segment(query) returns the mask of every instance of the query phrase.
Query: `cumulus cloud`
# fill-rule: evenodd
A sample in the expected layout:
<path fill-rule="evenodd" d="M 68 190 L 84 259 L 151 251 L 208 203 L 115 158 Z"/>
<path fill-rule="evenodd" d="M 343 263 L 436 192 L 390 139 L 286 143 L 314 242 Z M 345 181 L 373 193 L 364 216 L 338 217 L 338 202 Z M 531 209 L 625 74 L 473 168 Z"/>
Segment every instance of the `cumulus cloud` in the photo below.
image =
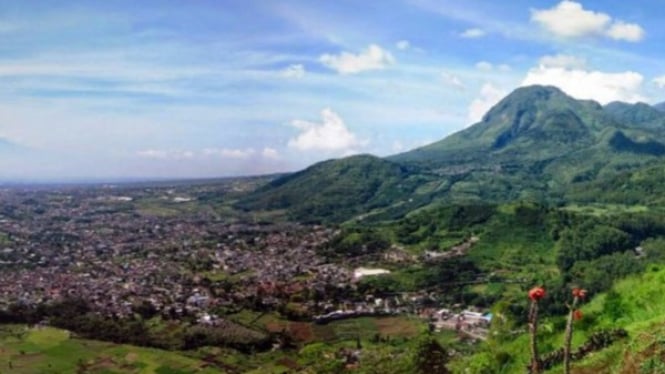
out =
<path fill-rule="evenodd" d="M 617 40 L 622 40 L 632 42 L 640 41 L 644 36 L 644 31 L 641 26 L 613 19 L 610 15 L 585 9 L 580 3 L 568 0 L 564 0 L 553 8 L 540 10 L 536 9 L 531 11 L 531 20 L 556 36 L 567 38 L 574 38 L 596 36 L 602 36 L 611 38 Z"/>
<path fill-rule="evenodd" d="M 406 50 L 410 48 L 411 46 L 410 42 L 407 40 L 401 40 L 396 43 L 396 45 L 397 49 L 402 50 Z"/>
<path fill-rule="evenodd" d="M 395 60 L 391 53 L 383 49 L 377 45 L 373 44 L 360 53 L 356 54 L 344 52 L 338 55 L 326 54 L 322 55 L 319 60 L 323 65 L 341 74 L 354 74 L 366 71 L 383 69 L 395 62 Z"/>
<path fill-rule="evenodd" d="M 480 38 L 485 36 L 487 32 L 482 29 L 476 28 L 472 28 L 466 30 L 459 35 L 463 38 Z"/>
<path fill-rule="evenodd" d="M 502 89 L 497 87 L 490 83 L 485 83 L 481 88 L 479 95 L 470 105 L 468 111 L 468 118 L 471 124 L 479 122 L 486 113 L 504 97 L 506 96 L 507 92 Z"/>
<path fill-rule="evenodd" d="M 631 42 L 637 42 L 643 39 L 645 33 L 643 29 L 639 25 L 635 24 L 626 23 L 621 21 L 616 21 L 607 31 L 607 35 L 611 38 L 617 40 L 623 40 Z"/>
<path fill-rule="evenodd" d="M 301 132 L 289 141 L 288 147 L 303 151 L 323 151 L 347 153 L 364 144 L 348 128 L 341 117 L 330 109 L 327 108 L 322 111 L 322 122 L 318 123 L 301 120 L 295 120 L 290 124 Z"/>
<path fill-rule="evenodd" d="M 570 55 L 560 54 L 555 55 L 547 55 L 542 57 L 539 61 L 540 65 L 547 67 L 554 68 L 563 68 L 584 69 L 586 66 L 586 59 Z"/>
<path fill-rule="evenodd" d="M 644 78 L 641 74 L 630 71 L 615 73 L 588 70 L 579 68 L 541 65 L 530 70 L 522 83 L 523 86 L 538 84 L 543 85 L 551 85 L 559 87 L 568 94 L 578 99 L 588 99 L 597 101 L 603 105 L 613 101 L 636 102 L 647 100 L 640 94 Z"/>
<path fill-rule="evenodd" d="M 289 78 L 300 79 L 304 77 L 306 72 L 305 67 L 301 64 L 292 64 L 286 68 L 281 71 L 281 75 L 285 78 Z"/>

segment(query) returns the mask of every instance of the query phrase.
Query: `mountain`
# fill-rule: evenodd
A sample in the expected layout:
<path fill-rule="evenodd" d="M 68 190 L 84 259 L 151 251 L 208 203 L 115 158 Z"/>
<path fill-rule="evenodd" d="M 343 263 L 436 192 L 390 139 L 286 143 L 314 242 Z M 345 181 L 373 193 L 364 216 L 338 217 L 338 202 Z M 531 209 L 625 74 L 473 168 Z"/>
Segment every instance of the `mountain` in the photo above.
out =
<path fill-rule="evenodd" d="M 358 217 L 390 218 L 436 201 L 449 202 L 502 202 L 518 200 L 532 200 L 562 203 L 577 195 L 567 193 L 575 186 L 609 178 L 633 170 L 665 162 L 665 115 L 645 104 L 612 103 L 604 107 L 594 101 L 576 100 L 554 86 L 531 86 L 517 89 L 492 108 L 480 122 L 430 145 L 383 159 L 365 155 L 320 163 L 300 172 L 277 180 L 239 202 L 239 206 L 248 209 L 287 209 L 293 217 L 338 222 Z"/>
<path fill-rule="evenodd" d="M 318 163 L 304 170 L 275 180 L 251 194 L 237 204 L 237 207 L 248 210 L 274 210 L 289 209 L 290 217 L 298 220 L 316 222 L 345 220 L 349 218 L 393 203 L 413 193 L 417 187 L 425 182 L 426 177 L 411 168 L 370 155 L 360 155 L 337 160 L 331 160 Z"/>
<path fill-rule="evenodd" d="M 513 158 L 517 152 L 533 159 L 546 158 L 570 152 L 570 147 L 587 147 L 593 143 L 593 133 L 602 130 L 606 123 L 613 121 L 607 116 L 600 105 L 590 101 L 578 101 L 568 96 L 556 87 L 532 86 L 518 89 L 502 100 L 489 111 L 479 123 L 435 143 L 389 158 L 398 162 L 424 162 L 431 165 L 441 165 L 456 164 L 467 161 L 476 162 L 480 160 L 496 159 L 496 155 L 502 158 Z M 536 147 L 538 152 L 532 152 Z"/>
<path fill-rule="evenodd" d="M 654 105 L 654 109 L 655 108 L 660 111 L 663 112 L 665 112 L 665 102 L 662 103 Z"/>
<path fill-rule="evenodd" d="M 616 120 L 624 125 L 636 127 L 659 129 L 665 131 L 665 112 L 658 109 L 657 108 L 644 103 L 631 104 L 620 102 L 613 102 L 604 107 L 605 111 Z"/>
<path fill-rule="evenodd" d="M 394 162 L 430 168 L 443 176 L 464 174 L 467 190 L 486 191 L 489 185 L 501 183 L 510 187 L 496 196 L 479 195 L 483 198 L 496 197 L 503 199 L 533 197 L 540 198 L 564 188 L 571 183 L 584 181 L 653 162 L 665 153 L 665 125 L 657 122 L 664 117 L 645 104 L 634 105 L 617 103 L 604 108 L 595 102 L 574 99 L 555 87 L 532 86 L 517 89 L 492 108 L 479 123 L 430 145 L 388 158 Z M 515 194 L 515 188 L 522 192 Z"/>

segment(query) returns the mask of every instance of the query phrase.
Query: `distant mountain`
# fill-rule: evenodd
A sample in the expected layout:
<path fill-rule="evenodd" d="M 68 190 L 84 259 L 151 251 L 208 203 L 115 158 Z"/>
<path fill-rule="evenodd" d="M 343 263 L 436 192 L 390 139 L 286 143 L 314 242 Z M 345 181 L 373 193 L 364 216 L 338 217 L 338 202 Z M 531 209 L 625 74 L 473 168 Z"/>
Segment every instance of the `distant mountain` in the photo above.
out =
<path fill-rule="evenodd" d="M 455 202 L 530 200 L 563 202 L 575 195 L 566 193 L 574 186 L 600 180 L 665 161 L 665 126 L 663 113 L 646 104 L 613 103 L 604 107 L 593 101 L 576 100 L 553 86 L 531 86 L 517 89 L 498 103 L 477 123 L 438 142 L 404 153 L 382 159 L 371 156 L 360 156 L 321 163 L 295 174 L 279 179 L 256 192 L 238 204 L 249 209 L 288 209 L 294 217 L 315 217 L 329 221 L 343 221 L 354 217 L 370 215 L 378 210 L 403 213 L 434 201 Z"/>
<path fill-rule="evenodd" d="M 277 179 L 253 193 L 238 203 L 238 207 L 244 209 L 278 210 L 289 209 L 291 217 L 303 221 L 338 221 L 392 204 L 413 193 L 416 188 L 425 182 L 425 177 L 414 170 L 387 160 L 368 155 L 360 155 L 337 160 L 324 161 L 299 172 Z"/>
<path fill-rule="evenodd" d="M 656 105 L 654 105 L 654 109 L 655 108 L 660 111 L 663 112 L 665 112 L 665 102 L 661 103 Z"/>

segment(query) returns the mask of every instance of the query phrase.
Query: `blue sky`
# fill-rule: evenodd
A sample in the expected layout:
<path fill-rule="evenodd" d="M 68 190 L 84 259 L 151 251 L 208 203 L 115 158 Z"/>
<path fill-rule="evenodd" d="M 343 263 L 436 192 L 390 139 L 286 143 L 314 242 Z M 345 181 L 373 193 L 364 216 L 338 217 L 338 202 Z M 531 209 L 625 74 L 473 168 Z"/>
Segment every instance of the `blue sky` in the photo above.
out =
<path fill-rule="evenodd" d="M 1 179 L 155 178 L 242 175 L 296 170 L 319 160 L 359 153 L 394 154 L 440 139 L 475 122 L 503 96 L 521 85 L 555 84 L 574 96 L 606 103 L 614 100 L 656 102 L 665 101 L 664 31 L 658 18 L 662 8 L 653 1 L 451 1 L 447 0 L 319 1 L 236 0 L 144 1 L 0 1 L 0 137 L 22 149 L 4 152 L 0 166 Z"/>

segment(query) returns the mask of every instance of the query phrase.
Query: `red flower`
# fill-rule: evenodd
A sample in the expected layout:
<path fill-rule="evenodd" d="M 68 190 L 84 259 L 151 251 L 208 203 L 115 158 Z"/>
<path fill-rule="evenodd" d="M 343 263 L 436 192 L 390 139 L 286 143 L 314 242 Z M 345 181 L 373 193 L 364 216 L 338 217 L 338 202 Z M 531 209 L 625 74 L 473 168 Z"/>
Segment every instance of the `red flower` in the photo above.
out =
<path fill-rule="evenodd" d="M 578 309 L 573 312 L 573 319 L 577 321 L 581 320 L 583 317 L 583 313 L 581 312 L 582 311 Z"/>
<path fill-rule="evenodd" d="M 546 294 L 545 289 L 541 287 L 534 287 L 528 292 L 528 296 L 531 300 L 536 302 L 543 298 Z"/>
<path fill-rule="evenodd" d="M 586 297 L 587 291 L 583 289 L 579 288 L 573 288 L 572 293 L 573 296 L 577 298 L 583 299 Z"/>

